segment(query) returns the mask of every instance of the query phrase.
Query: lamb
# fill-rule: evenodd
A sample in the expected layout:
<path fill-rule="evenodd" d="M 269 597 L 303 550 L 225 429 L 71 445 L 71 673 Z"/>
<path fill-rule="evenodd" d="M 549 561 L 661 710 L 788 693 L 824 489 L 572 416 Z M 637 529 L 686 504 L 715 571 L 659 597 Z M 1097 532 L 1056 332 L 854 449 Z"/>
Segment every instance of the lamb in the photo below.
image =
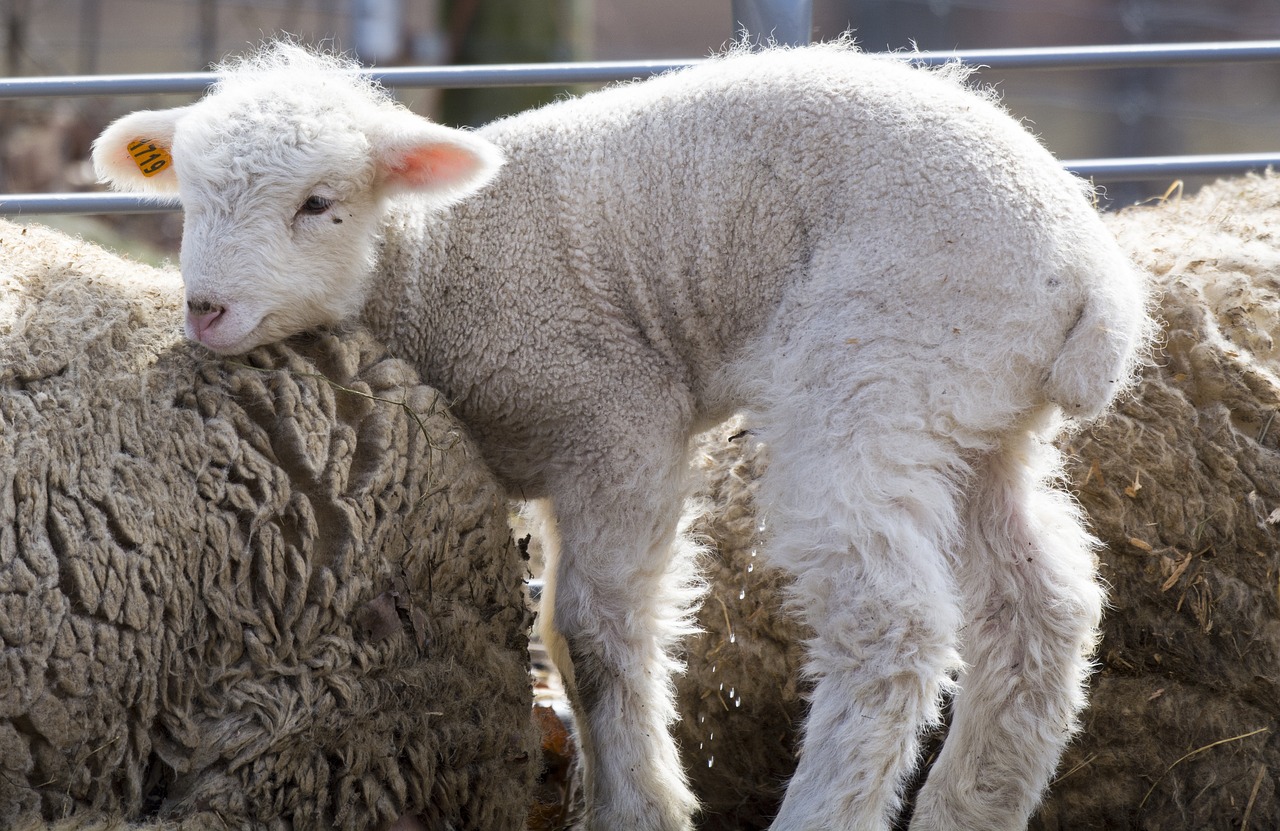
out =
<path fill-rule="evenodd" d="M 237 828 L 363 830 L 415 827 L 482 830 L 519 827 L 526 815 L 536 762 L 536 734 L 530 722 L 524 564 L 509 537 L 504 495 L 436 391 L 421 384 L 409 364 L 389 356 L 367 333 L 321 334 L 262 348 L 230 362 L 184 341 L 177 325 L 183 290 L 177 273 L 137 265 L 48 229 L 0 223 L 0 827 L 8 831 Z"/>
<path fill-rule="evenodd" d="M 123 116 L 96 140 L 95 169 L 115 187 L 179 193 L 186 209 L 182 255 L 187 335 L 219 353 L 233 354 L 313 326 L 357 318 L 447 395 L 512 497 L 531 501 L 554 555 L 542 626 L 574 704 L 584 760 L 587 829 L 688 829 L 696 807 L 672 741 L 674 646 L 688 629 L 699 588 L 680 523 L 690 437 L 740 410 L 774 455 L 762 488 L 770 562 L 794 575 L 791 603 L 814 631 L 807 668 L 815 682 L 801 760 L 773 826 L 776 830 L 885 828 L 896 813 L 925 728 L 938 721 L 941 695 L 955 689 L 953 733 L 917 802 L 914 828 L 1019 828 L 1033 809 L 1075 724 L 1102 601 L 1088 536 L 1069 497 L 1050 486 L 1059 462 L 1047 441 L 1066 424 L 1096 417 L 1126 384 L 1148 331 L 1145 285 L 1101 224 L 1085 187 L 989 98 L 964 88 L 959 71 L 921 71 L 838 43 L 791 50 L 734 51 L 693 68 L 564 101 L 469 132 L 449 129 L 410 114 L 341 60 L 280 44 L 223 67 L 223 78 L 195 105 Z"/>

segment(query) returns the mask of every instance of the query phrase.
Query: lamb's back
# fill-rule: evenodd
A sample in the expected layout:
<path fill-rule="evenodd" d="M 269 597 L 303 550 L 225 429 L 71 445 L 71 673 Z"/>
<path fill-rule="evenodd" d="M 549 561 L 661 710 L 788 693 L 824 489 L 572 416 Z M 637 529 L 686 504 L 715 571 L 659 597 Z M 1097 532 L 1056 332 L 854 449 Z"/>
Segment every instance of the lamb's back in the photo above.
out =
<path fill-rule="evenodd" d="M 986 248 L 994 233 L 974 233 L 979 224 L 996 229 L 1005 246 L 1027 253 L 1062 245 L 1048 226 L 1083 222 L 1081 188 L 1033 138 L 986 96 L 964 88 L 956 73 L 911 69 L 898 59 L 861 53 L 841 44 L 792 50 L 733 54 L 639 84 L 618 86 L 494 123 L 483 132 L 506 149 L 512 162 L 491 198 L 477 203 L 477 210 L 489 210 L 527 170 L 536 176 L 542 202 L 524 215 L 532 234 L 552 235 L 578 271 L 571 280 L 644 321 L 664 318 L 663 330 L 692 354 L 720 354 L 745 333 L 760 329 L 789 286 L 807 278 L 814 254 L 838 246 L 850 256 L 853 280 L 932 244 L 920 237 L 968 238 Z"/>
<path fill-rule="evenodd" d="M 454 397 L 491 394 L 495 403 L 529 386 L 545 404 L 547 424 L 575 402 L 584 374 L 605 375 L 641 365 L 663 365 L 709 412 L 739 405 L 723 398 L 722 368 L 767 334 L 801 317 L 787 316 L 796 306 L 822 306 L 851 314 L 839 337 L 867 340 L 881 329 L 903 330 L 936 325 L 941 333 L 1024 330 L 1042 343 L 1037 365 L 1052 359 L 1055 327 L 1063 338 L 1093 279 L 1067 262 L 1101 227 L 1078 182 L 1028 133 L 987 96 L 964 88 L 961 72 L 913 69 L 896 58 L 863 54 L 841 43 L 758 54 L 736 53 L 641 83 L 617 86 L 496 122 L 480 132 L 503 148 L 509 161 L 491 188 L 451 211 L 440 255 L 446 260 L 434 320 L 418 324 L 453 342 L 435 350 L 451 365 L 424 369 L 430 379 L 476 370 L 455 382 Z M 538 416 L 526 410 L 511 417 L 525 425 Z M 1032 332 L 1026 319 L 1043 318 Z"/>

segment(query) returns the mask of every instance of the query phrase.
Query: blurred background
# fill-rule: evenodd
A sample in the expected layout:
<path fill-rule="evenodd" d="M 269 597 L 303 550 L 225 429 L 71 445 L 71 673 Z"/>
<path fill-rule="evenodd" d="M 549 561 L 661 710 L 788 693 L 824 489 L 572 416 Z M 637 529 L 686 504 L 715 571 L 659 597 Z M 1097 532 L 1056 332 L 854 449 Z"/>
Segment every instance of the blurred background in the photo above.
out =
<path fill-rule="evenodd" d="M 277 33 L 290 32 L 306 42 L 326 42 L 375 66 L 704 57 L 734 38 L 731 0 L 190 0 L 0 0 L 0 73 L 9 76 L 196 71 Z M 984 72 L 979 80 L 1000 90 L 1006 105 L 1061 158 L 1273 151 L 1280 148 L 1280 63 L 1255 63 L 1115 70 L 1031 70 Z M 814 38 L 831 38 L 851 28 L 867 50 L 937 50 L 1280 38 L 1280 0 L 813 0 Z M 11 193 L 96 190 L 86 158 L 92 140 L 109 120 L 132 109 L 181 105 L 191 96 L 148 96 L 0 100 L 0 190 Z M 446 123 L 475 125 L 565 94 L 560 88 L 405 91 L 400 95 L 416 110 Z M 150 260 L 177 250 L 180 214 L 112 218 L 109 223 L 127 236 L 140 238 L 139 251 Z M 1125 205 L 1165 191 L 1168 181 L 1108 185 L 1107 206 Z M 102 219 L 39 217 L 78 230 L 101 225 Z"/>

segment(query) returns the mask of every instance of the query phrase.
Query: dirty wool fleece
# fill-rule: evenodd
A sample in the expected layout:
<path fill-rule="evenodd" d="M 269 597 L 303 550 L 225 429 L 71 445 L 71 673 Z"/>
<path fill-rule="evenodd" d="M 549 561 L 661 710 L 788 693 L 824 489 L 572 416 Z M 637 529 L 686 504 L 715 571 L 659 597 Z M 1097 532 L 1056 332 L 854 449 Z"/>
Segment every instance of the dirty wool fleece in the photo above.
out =
<path fill-rule="evenodd" d="M 0 223 L 0 827 L 223 827 L 377 829 L 414 814 L 430 828 L 519 828 L 527 811 L 536 745 L 529 717 L 524 566 L 506 528 L 504 498 L 440 396 L 362 332 L 313 335 L 225 360 L 181 338 L 181 283 L 175 273 L 143 267 L 47 229 Z"/>

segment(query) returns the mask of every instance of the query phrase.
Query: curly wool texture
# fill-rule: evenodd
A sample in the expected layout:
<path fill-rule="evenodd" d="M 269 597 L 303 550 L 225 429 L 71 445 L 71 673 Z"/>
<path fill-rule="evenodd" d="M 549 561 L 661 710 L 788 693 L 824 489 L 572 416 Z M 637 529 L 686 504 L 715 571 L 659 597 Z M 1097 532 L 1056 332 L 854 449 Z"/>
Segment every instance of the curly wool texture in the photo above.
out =
<path fill-rule="evenodd" d="M 0 223 L 0 828 L 231 827 L 377 829 L 414 813 L 430 828 L 515 828 L 524 821 L 534 769 L 522 562 L 508 536 L 503 496 L 438 394 L 364 334 L 320 335 L 254 351 L 239 361 L 224 361 L 182 341 L 179 331 L 181 288 L 177 275 L 138 266 L 51 231 Z"/>
<path fill-rule="evenodd" d="M 1280 602 L 1275 591 L 1280 570 L 1280 375 L 1280 176 L 1222 180 L 1189 199 L 1127 210 L 1108 219 L 1121 244 L 1156 281 L 1165 342 L 1136 388 L 1105 421 L 1063 441 L 1072 458 L 1067 475 L 1105 548 L 1099 554 L 1111 597 L 1083 732 L 1065 756 L 1033 829 L 1279 827 L 1280 715 Z M 794 764 L 795 730 L 804 714 L 804 688 L 796 685 L 806 633 L 777 609 L 785 586 L 752 555 L 762 537 L 751 496 L 767 450 L 733 426 L 705 435 L 701 499 L 712 506 L 694 527 L 715 544 L 707 575 L 712 591 L 698 618 L 705 632 L 687 643 L 688 672 L 678 681 L 682 719 L 677 728 L 690 776 L 705 807 L 702 829 L 766 828 Z"/>

